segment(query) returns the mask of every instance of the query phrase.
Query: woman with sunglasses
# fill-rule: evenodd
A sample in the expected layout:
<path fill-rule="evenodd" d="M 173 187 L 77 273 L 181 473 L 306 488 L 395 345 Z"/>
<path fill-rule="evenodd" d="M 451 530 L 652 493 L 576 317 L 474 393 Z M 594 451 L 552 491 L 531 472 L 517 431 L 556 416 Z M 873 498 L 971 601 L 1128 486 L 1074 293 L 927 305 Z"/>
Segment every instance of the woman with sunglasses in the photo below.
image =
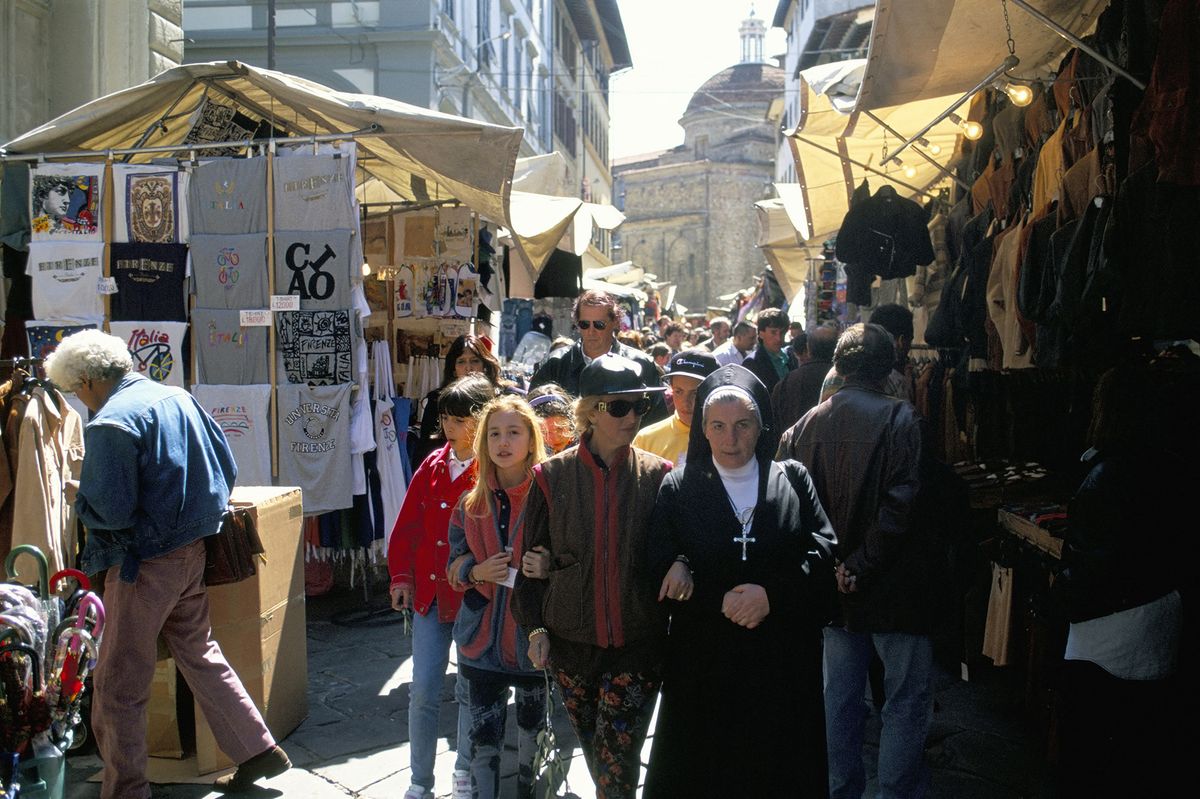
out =
<path fill-rule="evenodd" d="M 581 396 L 580 377 L 585 367 L 601 355 L 612 354 L 621 356 L 634 362 L 645 385 L 659 385 L 659 373 L 653 361 L 645 354 L 616 340 L 621 312 L 614 297 L 602 291 L 590 290 L 582 293 L 576 301 L 573 310 L 573 320 L 580 339 L 572 346 L 551 352 L 530 380 L 531 389 L 547 383 L 555 383 L 573 396 Z M 660 392 L 651 395 L 652 407 L 645 420 L 651 422 L 666 418 L 669 414 Z"/>
<path fill-rule="evenodd" d="M 637 789 L 642 748 L 658 690 L 665 648 L 666 610 L 659 598 L 666 595 L 685 600 L 692 592 L 691 574 L 685 562 L 674 562 L 658 581 L 646 571 L 650 518 L 660 484 L 671 467 L 668 461 L 630 446 L 641 419 L 651 408 L 651 396 L 664 388 L 644 382 L 638 364 L 616 355 L 602 355 L 582 369 L 574 415 L 580 444 L 534 467 L 534 485 L 527 498 L 523 556 L 540 546 L 548 550 L 549 575 L 542 580 L 536 567 L 525 558 L 515 586 L 514 616 L 529 633 L 529 657 L 535 667 L 550 667 L 560 687 L 567 713 L 579 740 L 600 799 L 633 799 Z"/>

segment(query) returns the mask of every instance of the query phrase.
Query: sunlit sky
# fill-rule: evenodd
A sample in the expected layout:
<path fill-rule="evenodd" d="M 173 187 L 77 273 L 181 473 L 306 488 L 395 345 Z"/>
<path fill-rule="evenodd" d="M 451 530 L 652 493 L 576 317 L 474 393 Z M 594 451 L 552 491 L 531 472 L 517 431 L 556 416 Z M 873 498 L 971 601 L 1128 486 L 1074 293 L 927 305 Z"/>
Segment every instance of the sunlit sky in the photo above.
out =
<path fill-rule="evenodd" d="M 701 84 L 718 72 L 740 61 L 739 24 L 752 10 L 770 26 L 776 4 L 773 0 L 759 0 L 753 4 L 747 0 L 618 0 L 634 66 L 610 79 L 611 157 L 618 158 L 666 149 L 683 142 L 683 132 L 678 123 L 691 97 Z M 768 58 L 784 53 L 785 35 L 782 29 L 769 29 L 763 54 Z"/>

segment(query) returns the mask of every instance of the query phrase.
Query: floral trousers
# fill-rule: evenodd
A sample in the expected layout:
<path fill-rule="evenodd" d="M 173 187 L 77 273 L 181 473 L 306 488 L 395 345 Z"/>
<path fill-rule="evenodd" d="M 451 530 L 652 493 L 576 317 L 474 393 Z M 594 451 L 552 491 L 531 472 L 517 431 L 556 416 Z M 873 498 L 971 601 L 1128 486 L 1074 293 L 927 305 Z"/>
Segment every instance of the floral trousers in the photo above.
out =
<path fill-rule="evenodd" d="M 597 790 L 597 799 L 635 799 L 640 771 L 640 751 L 645 741 L 661 680 L 658 675 L 650 676 L 630 672 L 604 673 L 594 677 L 569 673 L 559 670 L 556 675 L 567 714 L 578 739 Z"/>

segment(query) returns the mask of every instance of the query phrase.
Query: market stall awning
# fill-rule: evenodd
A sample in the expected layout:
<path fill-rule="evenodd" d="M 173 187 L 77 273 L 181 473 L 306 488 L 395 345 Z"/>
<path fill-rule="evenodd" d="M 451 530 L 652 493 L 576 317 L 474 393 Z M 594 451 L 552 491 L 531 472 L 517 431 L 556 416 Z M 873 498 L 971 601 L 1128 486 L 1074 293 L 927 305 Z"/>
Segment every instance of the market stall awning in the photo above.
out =
<path fill-rule="evenodd" d="M 868 65 L 856 106 L 859 110 L 886 108 L 935 97 L 962 95 L 999 66 L 1008 53 L 1003 4 L 997 0 L 925 0 L 919 3 L 896 0 L 878 0 L 868 50 Z M 1071 44 L 1011 2 L 1007 5 L 1016 55 L 1021 61 L 1014 73 L 1024 77 L 1043 77 L 1054 69 Z M 1110 0 L 1036 0 L 1032 5 L 1076 36 L 1089 32 Z"/>
<path fill-rule="evenodd" d="M 457 199 L 490 219 L 508 221 L 510 183 L 523 133 L 522 129 L 499 126 L 428 110 L 387 98 L 341 92 L 292 75 L 231 61 L 189 64 L 167 70 L 144 83 L 94 100 L 37 128 L 4 145 L 6 152 L 23 154 L 182 145 L 202 121 L 206 104 L 224 106 L 251 123 L 264 122 L 292 136 L 350 133 L 376 127 L 370 135 L 357 139 L 361 171 L 378 179 L 403 200 Z M 148 161 L 150 154 L 132 157 L 133 162 Z"/>
<path fill-rule="evenodd" d="M 802 72 L 799 80 L 800 104 L 797 126 L 786 134 L 793 153 L 797 177 L 796 184 L 776 184 L 776 191 L 786 218 L 793 225 L 799 244 L 819 242 L 839 228 L 854 190 L 866 178 L 873 194 L 882 185 L 891 185 L 902 197 L 918 197 L 947 179 L 959 133 L 956 124 L 942 120 L 926 134 L 926 141 L 905 154 L 902 164 L 892 161 L 881 167 L 885 154 L 898 147 L 904 140 L 940 114 L 956 98 L 942 97 L 870 111 L 850 111 L 849 98 L 857 94 L 857 84 L 865 72 L 867 62 L 859 60 L 817 66 Z M 793 268 L 785 264 L 780 270 L 786 282 L 792 280 Z M 775 246 L 760 237 L 760 247 Z M 778 235 L 769 233 L 775 242 L 784 241 Z"/>
<path fill-rule="evenodd" d="M 809 249 L 798 236 L 796 224 L 790 217 L 786 202 L 780 197 L 755 202 L 759 228 L 758 245 L 787 295 L 792 296 L 802 287 L 809 273 Z M 777 191 L 795 189 L 797 184 L 776 184 Z M 732 300 L 736 293 L 717 298 L 723 300 Z"/>

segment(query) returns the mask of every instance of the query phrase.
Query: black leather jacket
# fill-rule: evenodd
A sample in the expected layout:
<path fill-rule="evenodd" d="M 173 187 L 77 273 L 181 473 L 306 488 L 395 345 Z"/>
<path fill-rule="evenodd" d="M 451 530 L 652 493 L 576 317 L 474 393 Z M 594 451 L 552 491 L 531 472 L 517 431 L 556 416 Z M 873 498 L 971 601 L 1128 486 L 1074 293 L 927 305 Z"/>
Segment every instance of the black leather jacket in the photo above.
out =
<path fill-rule="evenodd" d="M 549 383 L 556 383 L 575 398 L 579 396 L 579 378 L 586 363 L 580 342 L 576 342 L 572 347 L 560 349 L 550 354 L 531 378 L 530 389 Z M 642 352 L 615 341 L 610 352 L 635 361 L 640 367 L 644 383 L 649 386 L 661 385 L 661 376 L 653 360 Z M 669 414 L 666 408 L 662 391 L 651 394 L 653 405 L 643 424 L 647 424 L 666 418 Z"/>

